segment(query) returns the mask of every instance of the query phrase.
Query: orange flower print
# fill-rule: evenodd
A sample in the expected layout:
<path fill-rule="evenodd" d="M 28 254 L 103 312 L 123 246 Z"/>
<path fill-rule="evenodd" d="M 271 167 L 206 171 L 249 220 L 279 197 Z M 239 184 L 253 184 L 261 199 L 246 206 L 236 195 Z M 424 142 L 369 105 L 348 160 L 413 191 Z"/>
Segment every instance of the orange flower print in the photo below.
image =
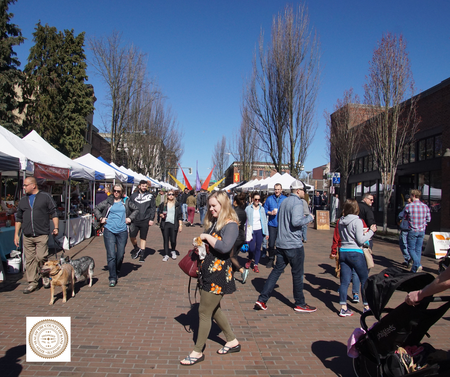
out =
<path fill-rule="evenodd" d="M 214 272 L 223 270 L 222 269 L 223 264 L 224 266 L 225 261 L 220 260 L 216 258 L 213 263 L 213 265 L 210 265 L 209 270 L 209 272 Z"/>
<path fill-rule="evenodd" d="M 211 283 L 211 288 L 210 292 L 217 294 L 221 294 L 222 288 L 219 286 L 213 283 Z"/>
<path fill-rule="evenodd" d="M 226 281 L 229 282 L 233 279 L 232 271 L 232 267 L 230 266 L 227 270 Z"/>

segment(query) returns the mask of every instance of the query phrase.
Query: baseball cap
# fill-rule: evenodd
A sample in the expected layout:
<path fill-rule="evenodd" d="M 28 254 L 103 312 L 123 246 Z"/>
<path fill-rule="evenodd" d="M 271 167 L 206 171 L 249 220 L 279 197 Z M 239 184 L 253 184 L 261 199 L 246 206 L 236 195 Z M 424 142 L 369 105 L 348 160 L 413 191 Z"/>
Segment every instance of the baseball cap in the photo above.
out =
<path fill-rule="evenodd" d="M 99 186 L 100 189 L 104 189 L 104 186 L 102 185 Z"/>
<path fill-rule="evenodd" d="M 298 180 L 296 180 L 290 185 L 290 189 L 297 190 L 295 189 L 300 189 L 304 190 L 305 186 L 306 185 L 302 184 L 304 183 Z"/>

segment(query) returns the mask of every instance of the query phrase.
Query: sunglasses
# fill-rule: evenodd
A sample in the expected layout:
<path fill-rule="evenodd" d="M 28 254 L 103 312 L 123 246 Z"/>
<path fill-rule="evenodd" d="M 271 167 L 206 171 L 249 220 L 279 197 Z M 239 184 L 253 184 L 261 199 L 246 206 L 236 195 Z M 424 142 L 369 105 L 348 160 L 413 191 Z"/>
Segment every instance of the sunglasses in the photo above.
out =
<path fill-rule="evenodd" d="M 122 191 L 120 190 L 113 190 L 114 193 L 122 193 Z"/>
<path fill-rule="evenodd" d="M 174 194 L 173 193 L 169 193 L 166 195 L 170 196 L 174 196 Z"/>
<path fill-rule="evenodd" d="M 259 197 L 258 199 L 256 198 L 255 198 L 252 200 L 256 201 L 260 201 Z"/>

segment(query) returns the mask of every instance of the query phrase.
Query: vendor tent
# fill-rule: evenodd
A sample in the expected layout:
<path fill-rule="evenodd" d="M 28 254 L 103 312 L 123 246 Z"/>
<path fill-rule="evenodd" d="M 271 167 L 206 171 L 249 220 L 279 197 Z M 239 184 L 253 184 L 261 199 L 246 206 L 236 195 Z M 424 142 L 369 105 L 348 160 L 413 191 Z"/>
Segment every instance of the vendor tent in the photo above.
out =
<path fill-rule="evenodd" d="M 85 166 L 88 166 L 104 174 L 106 180 L 114 180 L 116 179 L 121 182 L 126 182 L 128 177 L 128 176 L 113 168 L 107 164 L 104 163 L 92 155 L 88 153 L 88 154 L 82 156 L 74 160 L 75 161 Z"/>
<path fill-rule="evenodd" d="M 7 155 L 7 154 L 0 152 L 0 171 L 16 171 L 16 172 L 20 170 L 20 162 L 19 158 Z"/>
<path fill-rule="evenodd" d="M 261 186 L 260 189 L 263 191 L 273 191 L 274 189 L 274 185 L 278 183 L 282 185 L 283 190 L 289 190 L 290 186 L 296 179 L 289 174 L 285 173 L 281 175 L 275 178 L 274 179 L 275 175 L 271 177 L 270 181 Z"/>
<path fill-rule="evenodd" d="M 46 141 L 35 131 L 33 129 L 28 135 L 23 138 L 26 142 L 34 144 L 38 148 L 42 150 L 46 153 L 51 156 L 57 161 L 61 161 L 68 164 L 71 168 L 70 178 L 77 180 L 81 179 L 90 180 L 100 180 L 105 178 L 104 173 L 97 172 L 93 169 L 82 165 L 68 157 L 54 148 Z"/>
<path fill-rule="evenodd" d="M 125 173 L 121 172 L 118 168 L 116 168 L 109 163 L 100 156 L 99 158 L 97 159 L 109 167 L 126 176 L 126 180 L 125 180 L 121 182 L 128 183 L 134 183 L 134 177 Z"/>
<path fill-rule="evenodd" d="M 28 143 L 4 128 L 5 127 L 0 126 L 0 143 L 2 152 L 14 157 L 19 158 L 22 171 L 26 171 L 29 174 L 34 174 L 35 178 L 40 178 L 60 180 L 67 180 L 69 177 L 70 166 L 62 161 L 56 160 L 35 145 Z"/>

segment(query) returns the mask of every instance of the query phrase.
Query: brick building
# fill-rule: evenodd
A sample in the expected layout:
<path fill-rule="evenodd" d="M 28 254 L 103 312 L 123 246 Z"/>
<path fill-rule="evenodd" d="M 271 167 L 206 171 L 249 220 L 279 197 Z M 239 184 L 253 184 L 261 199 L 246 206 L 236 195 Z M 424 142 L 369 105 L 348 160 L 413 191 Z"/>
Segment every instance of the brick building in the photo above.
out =
<path fill-rule="evenodd" d="M 404 148 L 402 159 L 399 163 L 395 179 L 394 190 L 388 209 L 388 227 L 395 227 L 397 215 L 404 205 L 403 198 L 411 189 L 416 188 L 422 191 L 422 199 L 431 209 L 432 220 L 427 229 L 427 233 L 434 231 L 450 231 L 450 199 L 448 195 L 450 188 L 450 149 L 445 153 L 450 146 L 450 77 L 437 85 L 419 94 L 419 99 L 417 105 L 418 114 L 421 120 L 416 134 L 412 143 Z M 348 181 L 348 196 L 360 200 L 364 193 L 369 192 L 374 195 L 374 206 L 375 216 L 378 224 L 382 223 L 383 196 L 380 173 L 374 167 L 372 154 L 363 148 L 354 159 L 354 171 Z M 335 160 L 330 155 L 331 171 L 337 171 Z"/>
<path fill-rule="evenodd" d="M 265 162 L 253 162 L 251 171 L 252 171 L 250 179 L 256 179 L 260 180 L 273 176 L 277 172 L 273 164 Z M 235 161 L 226 169 L 225 174 L 224 187 L 229 185 L 235 182 L 236 178 L 238 183 L 244 180 L 241 173 L 242 165 L 241 162 Z M 288 165 L 283 165 L 283 168 L 281 174 L 285 172 L 289 173 Z"/>

